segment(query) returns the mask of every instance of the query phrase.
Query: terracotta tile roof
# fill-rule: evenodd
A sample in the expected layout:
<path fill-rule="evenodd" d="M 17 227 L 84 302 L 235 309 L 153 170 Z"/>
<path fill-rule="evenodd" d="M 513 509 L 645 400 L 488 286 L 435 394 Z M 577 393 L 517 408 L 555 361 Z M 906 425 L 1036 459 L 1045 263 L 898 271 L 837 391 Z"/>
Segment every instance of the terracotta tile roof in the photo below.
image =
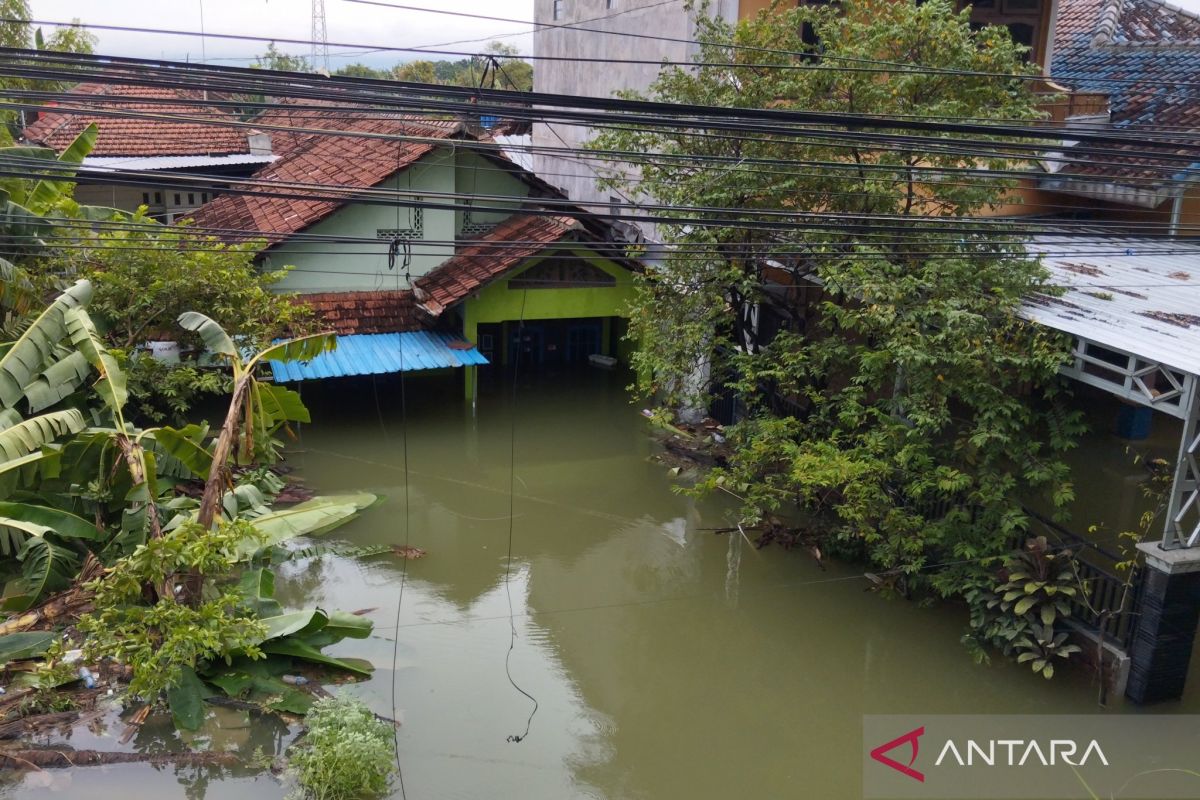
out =
<path fill-rule="evenodd" d="M 1200 16 L 1158 0 L 1060 0 L 1051 72 L 1057 82 L 1079 91 L 1109 94 L 1111 123 L 1116 130 L 1137 133 L 1139 126 L 1158 128 L 1155 138 L 1163 138 L 1162 128 L 1176 128 L 1178 138 L 1194 140 L 1194 133 L 1200 130 L 1200 91 L 1195 87 L 1200 70 Z M 1090 163 L 1086 156 L 1065 168 L 1064 173 L 1100 175 L 1164 182 L 1187 170 L 1187 163 L 1146 154 L 1145 149 L 1129 145 L 1130 156 L 1100 156 L 1097 160 L 1116 164 Z"/>
<path fill-rule="evenodd" d="M 417 307 L 412 291 L 407 290 L 340 292 L 318 293 L 295 295 L 294 302 L 308 304 L 324 329 L 333 331 L 341 335 L 400 332 L 427 329 L 431 320 Z"/>
<path fill-rule="evenodd" d="M 465 248 L 423 277 L 414 280 L 413 285 L 421 308 L 436 316 L 480 287 L 519 265 L 524 260 L 542 251 L 545 245 L 562 240 L 565 236 L 581 227 L 576 218 L 565 216 L 537 216 L 518 212 L 492 229 L 477 243 Z M 519 245 L 505 245 L 506 242 L 523 243 Z"/>
<path fill-rule="evenodd" d="M 235 117 L 217 108 L 187 105 L 185 101 L 200 100 L 200 93 L 159 87 L 86 83 L 75 86 L 60 103 L 52 104 L 23 133 L 24 140 L 60 151 L 66 147 L 93 121 L 98 127 L 97 143 L 90 155 L 98 157 L 133 156 L 227 155 L 249 153 L 248 132 L 245 128 L 226 127 L 218 123 L 236 121 Z M 211 120 L 213 124 L 88 114 L 91 108 L 152 114 L 184 115 Z M 56 105 L 64 110 L 52 110 Z"/>
<path fill-rule="evenodd" d="M 354 136 L 340 136 L 325 134 L 306 134 L 293 138 L 289 135 L 282 140 L 285 151 L 278 160 L 259 169 L 251 177 L 256 180 L 320 184 L 324 187 L 363 189 L 374 187 L 394 173 L 407 167 L 435 148 L 435 143 Z M 304 189 L 287 188 L 280 191 L 301 197 L 271 197 L 259 195 L 222 195 L 196 210 L 192 216 L 197 226 L 245 231 L 271 242 L 279 242 L 317 222 L 344 205 L 345 200 L 305 199 L 305 193 L 328 194 L 327 190 L 316 192 Z M 318 112 L 304 111 L 302 116 L 291 115 L 284 124 L 331 128 L 362 133 L 446 139 L 462 131 L 459 123 L 380 113 L 346 114 L 318 121 Z M 280 115 L 268 119 L 281 120 Z"/>

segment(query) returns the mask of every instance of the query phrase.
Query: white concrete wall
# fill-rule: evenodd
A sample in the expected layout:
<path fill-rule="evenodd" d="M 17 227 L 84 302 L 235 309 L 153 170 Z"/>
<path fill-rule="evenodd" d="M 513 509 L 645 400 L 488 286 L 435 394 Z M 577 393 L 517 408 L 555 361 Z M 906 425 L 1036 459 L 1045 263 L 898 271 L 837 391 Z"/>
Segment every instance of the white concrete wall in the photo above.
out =
<path fill-rule="evenodd" d="M 577 62 L 534 61 L 534 89 L 538 92 L 610 98 L 617 90 L 645 91 L 657 77 L 661 61 L 689 61 L 697 48 L 688 44 L 555 28 L 538 28 L 534 35 L 534 55 L 544 56 L 650 61 L 654 64 L 616 64 Z M 550 24 L 577 24 L 584 28 L 686 39 L 694 38 L 693 13 L 685 11 L 683 0 L 664 3 L 659 0 L 612 0 L 610 9 L 607 0 L 562 0 L 563 13 L 560 19 L 553 19 L 554 0 L 535 0 L 535 21 Z M 609 206 L 611 193 L 596 186 L 595 162 L 554 153 L 534 154 L 533 167 L 538 176 L 565 191 L 568 196 L 599 211 Z M 592 136 L 589 127 L 554 123 L 534 123 L 532 140 L 535 147 L 579 147 Z M 737 0 L 713 0 L 712 11 L 728 19 L 737 19 Z M 653 237 L 649 226 L 642 226 L 647 236 Z"/>

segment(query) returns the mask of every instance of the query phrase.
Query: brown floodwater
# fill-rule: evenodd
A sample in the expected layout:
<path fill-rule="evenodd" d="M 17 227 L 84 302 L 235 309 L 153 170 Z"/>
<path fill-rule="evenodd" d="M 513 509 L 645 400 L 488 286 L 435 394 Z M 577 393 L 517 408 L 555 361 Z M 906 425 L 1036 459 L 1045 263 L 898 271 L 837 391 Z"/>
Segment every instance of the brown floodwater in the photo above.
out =
<path fill-rule="evenodd" d="M 665 467 L 654 461 L 645 423 L 624 392 L 627 375 L 594 371 L 524 379 L 517 385 L 515 407 L 510 385 L 483 382 L 474 413 L 451 375 L 407 379 L 407 425 L 403 425 L 396 379 L 303 387 L 314 416 L 288 460 L 319 493 L 371 490 L 386 501 L 324 540 L 347 545 L 410 544 L 428 551 L 424 559 L 320 557 L 282 566 L 277 584 L 285 604 L 370 610 L 376 626 L 371 639 L 340 642 L 331 652 L 369 658 L 378 668 L 371 680 L 348 687 L 382 713 L 403 719 L 399 747 L 407 798 L 645 798 L 859 798 L 863 714 L 1044 713 L 1140 713 L 1119 700 L 1102 710 L 1089 675 L 1064 669 L 1050 682 L 1012 664 L 975 665 L 959 642 L 966 614 L 953 606 L 925 607 L 877 596 L 853 566 L 832 564 L 824 571 L 804 553 L 754 548 L 741 538 L 704 530 L 724 524 L 728 504 L 680 496 Z M 12 797 L 283 798 L 290 787 L 269 776 L 137 766 L 69 771 L 9 786 Z M 289 741 L 281 726 L 226 712 L 200 739 L 210 746 L 274 754 Z M 132 746 L 142 749 L 178 747 L 180 738 L 162 720 L 144 730 Z M 118 727 L 73 733 L 71 746 L 114 748 Z M 1154 711 L 1200 713 L 1196 670 L 1187 698 Z M 516 744 L 534 704 L 509 682 L 506 661 L 515 628 L 508 673 L 538 704 L 526 737 Z M 405 513 L 405 440 L 407 444 L 409 512 Z M 510 498 L 510 467 L 515 457 L 515 491 Z"/>

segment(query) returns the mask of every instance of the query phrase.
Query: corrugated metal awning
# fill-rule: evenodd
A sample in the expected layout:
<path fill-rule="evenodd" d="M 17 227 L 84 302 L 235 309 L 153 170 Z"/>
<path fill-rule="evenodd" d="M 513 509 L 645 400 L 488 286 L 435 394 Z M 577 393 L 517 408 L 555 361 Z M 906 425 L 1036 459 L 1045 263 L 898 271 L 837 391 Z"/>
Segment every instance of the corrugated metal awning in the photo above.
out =
<path fill-rule="evenodd" d="M 1026 317 L 1048 327 L 1196 375 L 1200 375 L 1200 246 L 1177 241 L 1134 238 L 1042 237 L 1028 244 L 1030 252 L 1041 254 L 1053 284 L 1067 288 L 1062 296 L 1036 295 L 1027 300 L 1021 312 Z"/>
<path fill-rule="evenodd" d="M 291 361 L 270 361 L 274 382 L 282 382 L 458 367 L 487 364 L 488 362 L 476 348 L 460 338 L 448 333 L 417 331 L 400 333 L 362 334 L 338 336 L 336 348 L 307 362 Z"/>

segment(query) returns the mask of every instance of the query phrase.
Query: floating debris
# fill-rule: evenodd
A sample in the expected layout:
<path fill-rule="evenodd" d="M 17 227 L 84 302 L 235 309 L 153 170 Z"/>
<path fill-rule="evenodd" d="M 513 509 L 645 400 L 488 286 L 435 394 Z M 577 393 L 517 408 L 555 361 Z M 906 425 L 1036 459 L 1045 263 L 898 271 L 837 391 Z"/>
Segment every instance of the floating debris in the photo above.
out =
<path fill-rule="evenodd" d="M 392 552 L 396 555 L 408 560 L 413 560 L 421 558 L 426 555 L 426 551 L 418 547 L 407 545 L 393 545 Z"/>

